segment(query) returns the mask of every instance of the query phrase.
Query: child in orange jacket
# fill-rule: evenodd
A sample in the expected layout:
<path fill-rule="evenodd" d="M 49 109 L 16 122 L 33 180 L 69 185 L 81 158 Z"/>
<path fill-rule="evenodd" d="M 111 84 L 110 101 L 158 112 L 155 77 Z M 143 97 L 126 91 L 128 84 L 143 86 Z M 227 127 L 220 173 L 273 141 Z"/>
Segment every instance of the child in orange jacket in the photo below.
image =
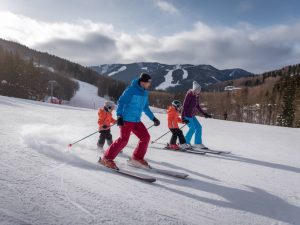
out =
<path fill-rule="evenodd" d="M 97 145 L 101 151 L 102 150 L 106 139 L 108 145 L 111 145 L 113 141 L 110 129 L 111 125 L 113 125 L 117 122 L 116 121 L 112 116 L 112 112 L 114 109 L 115 108 L 115 104 L 114 103 L 110 101 L 106 101 L 103 108 L 100 108 L 98 112 L 98 118 L 99 132 L 100 134 L 99 139 Z"/>
<path fill-rule="evenodd" d="M 170 141 L 170 142 L 167 146 L 167 148 L 175 150 L 179 150 L 180 148 L 185 149 L 190 148 L 190 146 L 186 144 L 186 142 L 185 138 L 181 129 L 179 129 L 178 123 L 183 123 L 182 119 L 179 116 L 180 110 L 182 106 L 182 104 L 180 101 L 176 100 L 175 99 L 172 103 L 172 105 L 168 107 L 167 113 L 168 119 L 168 126 L 172 134 Z M 179 146 L 176 144 L 178 136 L 180 145 Z"/>

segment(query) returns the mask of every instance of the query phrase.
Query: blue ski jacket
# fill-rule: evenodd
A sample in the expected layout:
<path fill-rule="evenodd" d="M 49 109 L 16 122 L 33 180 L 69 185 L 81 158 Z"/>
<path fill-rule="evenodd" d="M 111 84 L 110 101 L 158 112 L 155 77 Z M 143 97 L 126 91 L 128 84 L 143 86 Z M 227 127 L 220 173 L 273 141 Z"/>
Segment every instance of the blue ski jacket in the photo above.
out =
<path fill-rule="evenodd" d="M 138 80 L 139 79 L 136 79 L 132 81 L 130 86 L 126 89 L 120 97 L 118 101 L 117 114 L 117 116 L 122 116 L 124 120 L 124 121 L 133 122 L 140 122 L 141 120 L 142 112 L 144 112 L 152 121 L 154 118 L 154 116 L 149 107 L 148 98 L 148 91 L 139 85 Z"/>

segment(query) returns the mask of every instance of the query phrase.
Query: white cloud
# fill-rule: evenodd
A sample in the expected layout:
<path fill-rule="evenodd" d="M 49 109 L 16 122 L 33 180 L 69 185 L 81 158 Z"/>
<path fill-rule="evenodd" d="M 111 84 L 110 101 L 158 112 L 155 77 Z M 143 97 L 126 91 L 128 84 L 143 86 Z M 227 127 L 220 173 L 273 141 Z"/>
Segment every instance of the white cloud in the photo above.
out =
<path fill-rule="evenodd" d="M 156 61 L 171 64 L 183 63 L 196 64 L 210 64 L 221 69 L 238 67 L 254 72 L 262 72 L 279 68 L 286 65 L 299 63 L 300 55 L 300 22 L 290 26 L 282 25 L 263 28 L 257 28 L 245 23 L 240 23 L 232 27 L 213 27 L 201 22 L 196 23 L 191 30 L 176 33 L 172 35 L 159 37 L 148 34 L 134 35 L 117 31 L 111 24 L 97 23 L 88 20 L 71 23 L 53 23 L 37 21 L 30 18 L 10 13 L 0 13 L 0 37 L 21 43 L 38 50 L 43 51 L 86 65 L 96 65 L 108 63 L 126 63 L 142 61 Z"/>
<path fill-rule="evenodd" d="M 0 12 L 0 37 L 8 40 L 12 40 L 33 48 L 63 57 L 84 64 L 89 64 L 97 59 L 100 61 L 104 59 L 107 61 L 119 60 L 120 56 L 117 57 L 118 53 L 115 46 L 116 41 L 115 38 L 120 34 L 116 32 L 111 24 L 98 23 L 94 23 L 88 20 L 81 20 L 74 23 L 53 23 L 37 21 L 28 17 L 7 12 Z M 110 52 L 107 55 L 105 51 Z"/>
<path fill-rule="evenodd" d="M 179 14 L 179 10 L 171 3 L 164 0 L 155 0 L 155 3 L 158 8 L 163 11 L 168 13 L 177 15 Z"/>

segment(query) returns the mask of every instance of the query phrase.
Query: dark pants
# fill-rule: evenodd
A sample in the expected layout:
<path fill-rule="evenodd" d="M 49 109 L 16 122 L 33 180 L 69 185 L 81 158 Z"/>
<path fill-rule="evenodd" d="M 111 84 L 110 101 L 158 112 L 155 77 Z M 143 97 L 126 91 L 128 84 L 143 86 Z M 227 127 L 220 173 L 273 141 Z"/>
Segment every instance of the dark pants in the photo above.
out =
<path fill-rule="evenodd" d="M 177 140 L 177 136 L 179 139 L 179 143 L 182 144 L 186 143 L 185 137 L 184 136 L 182 130 L 181 130 L 178 128 L 170 128 L 171 133 L 172 131 L 171 141 L 170 139 L 170 144 L 172 145 L 176 144 Z"/>
<path fill-rule="evenodd" d="M 110 145 L 112 144 L 112 136 L 109 128 L 108 130 L 104 130 L 100 131 L 100 134 L 98 142 L 98 146 L 99 146 L 103 147 L 105 142 L 105 140 L 107 140 L 107 144 Z"/>

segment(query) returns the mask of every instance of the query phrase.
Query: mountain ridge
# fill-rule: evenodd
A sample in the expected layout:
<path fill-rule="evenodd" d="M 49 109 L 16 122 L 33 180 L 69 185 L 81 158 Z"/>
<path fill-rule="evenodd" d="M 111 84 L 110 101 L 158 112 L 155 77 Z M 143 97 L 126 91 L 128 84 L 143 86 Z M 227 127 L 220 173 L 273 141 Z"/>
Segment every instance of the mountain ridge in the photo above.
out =
<path fill-rule="evenodd" d="M 152 77 L 152 89 L 157 90 L 163 90 L 172 92 L 179 91 L 184 91 L 190 88 L 193 81 L 196 81 L 204 88 L 212 84 L 224 81 L 231 80 L 243 77 L 253 76 L 255 74 L 239 68 L 220 70 L 210 65 L 202 64 L 197 65 L 189 64 L 175 64 L 171 65 L 154 62 L 135 62 L 137 63 L 123 64 L 105 64 L 98 66 L 91 66 L 90 68 L 100 74 L 104 75 L 129 83 L 133 79 L 143 72 L 149 73 Z"/>

